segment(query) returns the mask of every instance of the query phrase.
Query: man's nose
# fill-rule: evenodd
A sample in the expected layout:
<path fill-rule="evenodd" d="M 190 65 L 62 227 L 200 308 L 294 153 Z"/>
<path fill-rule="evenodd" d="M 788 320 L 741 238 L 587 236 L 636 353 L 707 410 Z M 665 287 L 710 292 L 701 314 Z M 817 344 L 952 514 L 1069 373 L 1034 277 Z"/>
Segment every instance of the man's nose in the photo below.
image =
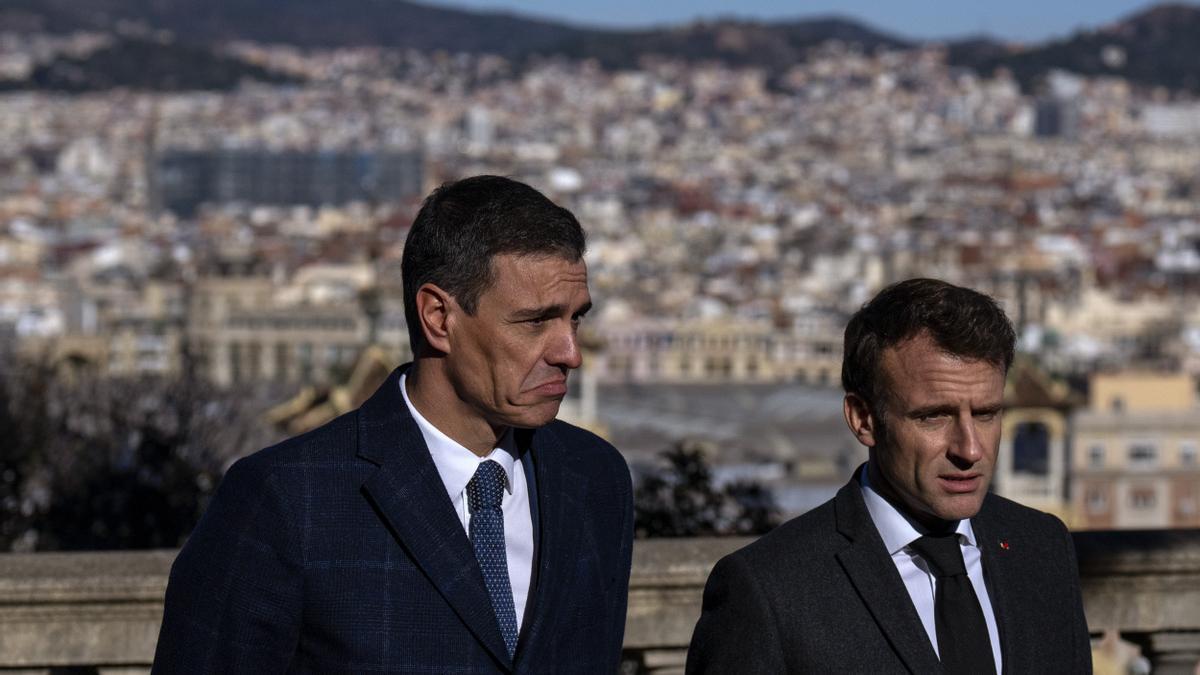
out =
<path fill-rule="evenodd" d="M 568 322 L 566 328 L 553 337 L 553 341 L 546 354 L 546 360 L 550 365 L 572 369 L 576 369 L 582 365 L 582 355 L 579 345 L 579 339 L 576 327 Z"/>
<path fill-rule="evenodd" d="M 955 426 L 954 435 L 950 443 L 949 453 L 952 458 L 956 458 L 967 464 L 972 464 L 983 458 L 983 447 L 973 414 L 969 412 L 958 417 Z"/>

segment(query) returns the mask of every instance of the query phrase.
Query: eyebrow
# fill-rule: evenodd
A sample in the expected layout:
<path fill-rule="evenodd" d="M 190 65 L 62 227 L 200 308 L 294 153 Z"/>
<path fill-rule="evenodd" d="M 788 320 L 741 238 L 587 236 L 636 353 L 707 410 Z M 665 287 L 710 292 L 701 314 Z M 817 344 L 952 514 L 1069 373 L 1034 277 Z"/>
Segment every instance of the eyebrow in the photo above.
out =
<path fill-rule="evenodd" d="M 911 418 L 918 418 L 938 414 L 943 414 L 952 415 L 957 414 L 959 407 L 951 405 L 933 405 L 916 409 L 909 411 L 906 415 Z M 972 414 L 978 414 L 997 413 L 1002 411 L 1005 406 L 1001 403 L 986 405 L 972 408 Z"/>
<path fill-rule="evenodd" d="M 521 309 L 514 312 L 510 318 L 514 321 L 522 321 L 549 317 L 560 316 L 567 312 L 568 306 L 560 304 L 540 307 Z M 571 316 L 584 316 L 592 307 L 592 303 L 588 302 Z"/>

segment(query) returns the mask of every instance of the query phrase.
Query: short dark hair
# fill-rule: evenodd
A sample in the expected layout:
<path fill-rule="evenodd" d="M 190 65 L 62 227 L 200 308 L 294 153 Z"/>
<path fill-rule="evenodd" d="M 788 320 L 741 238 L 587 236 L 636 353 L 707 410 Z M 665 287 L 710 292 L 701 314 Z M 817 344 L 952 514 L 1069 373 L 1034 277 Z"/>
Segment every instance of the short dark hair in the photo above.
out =
<path fill-rule="evenodd" d="M 842 376 L 843 389 L 865 400 L 873 413 L 882 420 L 888 384 L 880 380 L 883 351 L 924 333 L 940 348 L 955 357 L 989 362 L 1007 372 L 1013 361 L 1015 333 L 1011 323 L 995 300 L 982 293 L 935 279 L 916 278 L 892 284 L 881 291 L 852 316 L 845 331 Z"/>
<path fill-rule="evenodd" d="M 443 184 L 426 198 L 407 236 L 401 264 L 405 313 L 413 355 L 425 343 L 417 315 L 416 292 L 425 283 L 434 283 L 450 294 L 468 314 L 474 314 L 480 296 L 493 282 L 493 257 L 502 254 L 535 255 L 543 254 L 560 256 L 573 262 L 581 259 L 586 249 L 586 236 L 575 216 L 526 184 L 501 176 L 481 175 Z"/>

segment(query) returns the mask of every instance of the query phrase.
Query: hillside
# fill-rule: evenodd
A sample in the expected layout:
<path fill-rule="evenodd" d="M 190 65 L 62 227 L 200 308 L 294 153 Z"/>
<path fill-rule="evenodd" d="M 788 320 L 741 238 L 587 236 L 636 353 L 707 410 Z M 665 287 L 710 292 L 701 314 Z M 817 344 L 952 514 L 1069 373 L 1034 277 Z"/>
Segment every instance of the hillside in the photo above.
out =
<path fill-rule="evenodd" d="M 822 18 L 776 22 L 721 20 L 642 30 L 604 30 L 498 12 L 477 12 L 398 0 L 150 0 L 7 0 L 0 9 L 0 31 L 65 33 L 78 30 L 128 33 L 131 25 L 144 32 L 168 31 L 177 45 L 208 51 L 232 39 L 313 47 L 369 45 L 426 51 L 435 50 L 501 54 L 520 63 L 536 55 L 594 59 L 611 68 L 635 67 L 644 56 L 655 55 L 692 61 L 717 61 L 736 66 L 755 66 L 778 72 L 803 59 L 811 47 L 835 39 L 869 48 L 905 48 L 917 44 L 848 19 Z M 1028 90 L 1053 68 L 1089 75 L 1114 75 L 1139 84 L 1200 93 L 1200 6 L 1168 4 L 1150 8 L 1106 26 L 1035 45 L 1011 45 L 983 37 L 949 42 L 949 63 L 988 74 L 1000 66 L 1011 70 Z M 60 71 L 106 67 L 131 70 L 108 60 L 103 64 L 50 64 L 30 84 L 61 82 Z M 216 57 L 199 83 L 235 80 L 242 75 L 220 76 L 221 69 L 239 70 Z M 195 53 L 168 58 L 166 63 L 202 62 Z M 247 72 L 250 77 L 270 79 L 270 74 Z M 95 57 L 119 58 L 121 51 Z M 123 53 L 138 54 L 140 48 L 128 47 Z"/>
<path fill-rule="evenodd" d="M 1200 93 L 1200 7 L 1178 4 L 1166 4 L 1154 7 L 1098 29 L 1079 32 L 1066 38 L 1027 47 L 1006 47 L 995 42 L 981 41 L 960 42 L 950 46 L 949 59 L 952 64 L 969 67 L 986 74 L 1001 66 L 1010 69 L 1027 90 L 1051 69 L 1061 69 L 1088 76 L 1109 75 L 1124 78 L 1139 84 Z"/>

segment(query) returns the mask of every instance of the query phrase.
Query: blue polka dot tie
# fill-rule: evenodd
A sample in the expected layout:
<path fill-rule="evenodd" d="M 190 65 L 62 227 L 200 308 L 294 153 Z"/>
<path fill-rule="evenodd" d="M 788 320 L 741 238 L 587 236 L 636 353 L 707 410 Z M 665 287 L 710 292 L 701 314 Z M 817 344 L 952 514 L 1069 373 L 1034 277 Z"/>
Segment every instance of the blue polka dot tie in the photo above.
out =
<path fill-rule="evenodd" d="M 507 564 L 504 530 L 504 521 L 501 504 L 505 486 L 505 472 L 499 463 L 489 460 L 480 464 L 466 489 L 470 514 L 469 533 L 484 579 L 498 623 L 510 657 L 514 654 L 518 632 L 513 598 Z"/>

